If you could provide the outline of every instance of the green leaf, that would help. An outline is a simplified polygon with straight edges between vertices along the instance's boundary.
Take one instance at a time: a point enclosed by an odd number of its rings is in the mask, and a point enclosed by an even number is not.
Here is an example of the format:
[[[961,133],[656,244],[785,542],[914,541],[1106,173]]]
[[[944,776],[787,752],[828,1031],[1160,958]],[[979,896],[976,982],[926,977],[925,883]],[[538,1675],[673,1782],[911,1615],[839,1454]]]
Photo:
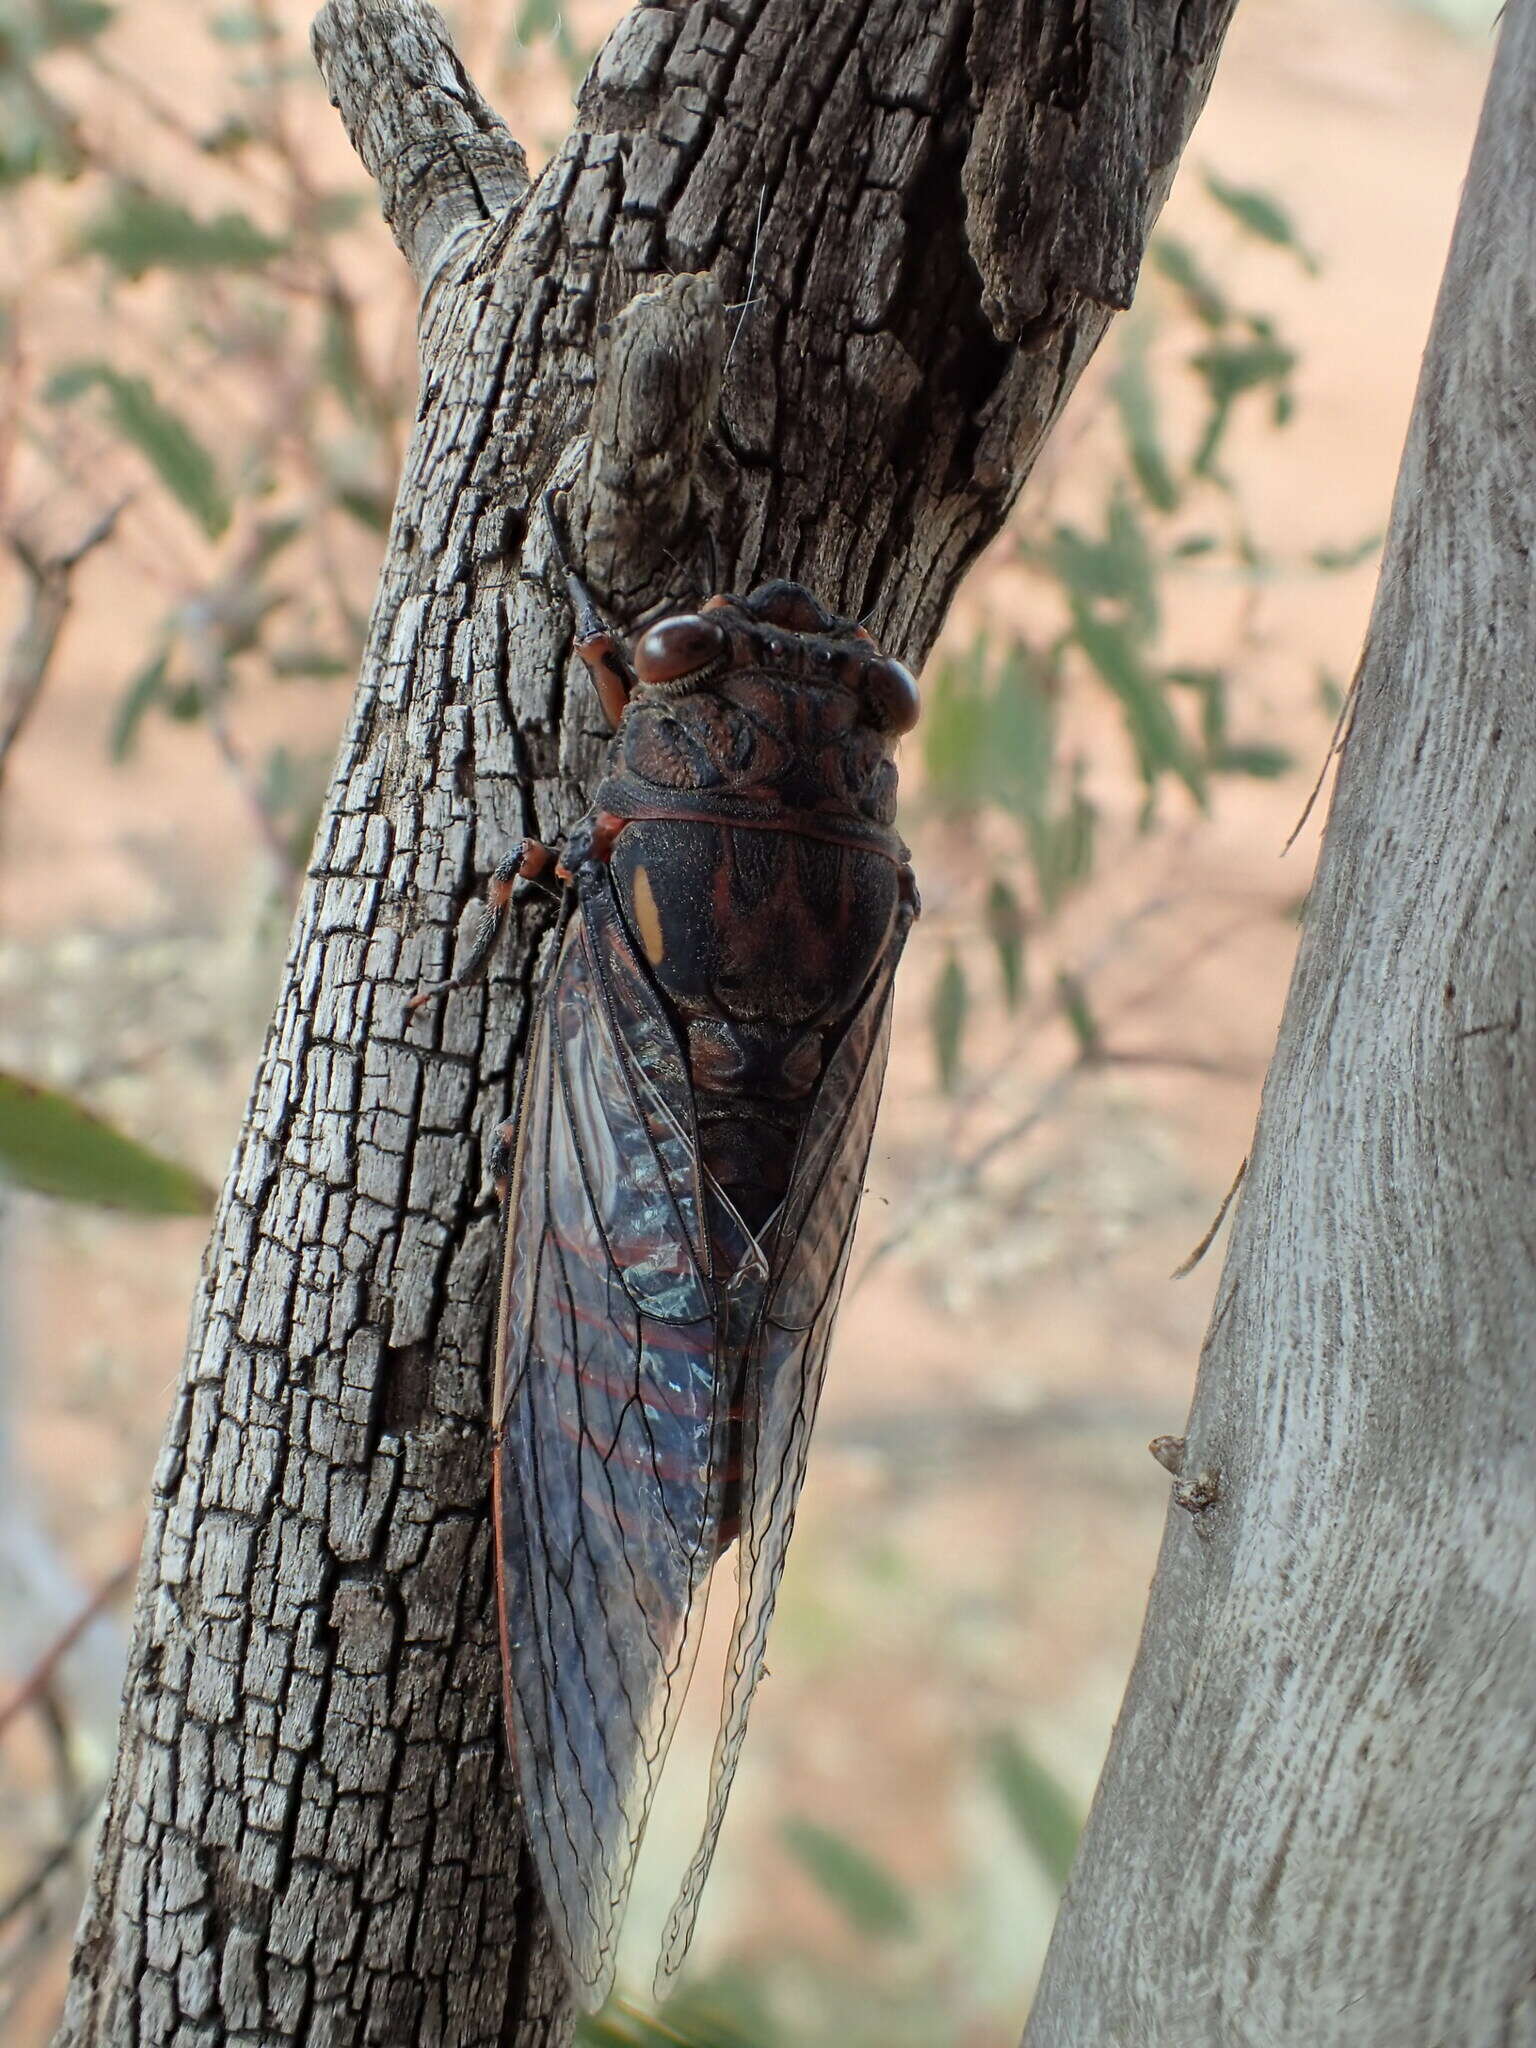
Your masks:
[[[67,45],[75,45],[93,40],[108,26],[115,16],[116,8],[96,0],[43,0],[36,10],[37,34],[42,47],[51,49]],[[4,27],[0,24],[0,39],[9,40]]]
[[[393,511],[393,501],[380,493],[360,486],[342,486],[336,490],[336,503],[354,519],[370,531],[380,534],[388,534]]]
[[[1075,613],[1089,613],[1100,603],[1120,606],[1141,635],[1154,631],[1158,612],[1152,557],[1142,528],[1126,494],[1117,488],[1108,508],[1104,540],[1098,540],[1067,524],[1055,527],[1042,558],[1059,580]]]
[[[357,666],[355,661],[343,658],[325,647],[298,644],[274,650],[269,657],[269,664],[273,674],[279,677],[310,677],[326,679],[352,674]]]
[[[987,1740],[982,1751],[987,1769],[1021,1835],[1047,1875],[1059,1889],[1066,1885],[1080,1832],[1080,1823],[1071,1801],[1056,1780],[1010,1730],[1000,1730]]]
[[[782,1823],[781,1834],[787,1848],[831,1903],[839,1908],[853,1931],[869,1937],[905,1936],[915,1931],[915,1917],[908,1895],[898,1881],[857,1846],[835,1833],[805,1819],[791,1816]]]
[[[109,757],[115,764],[120,764],[128,758],[137,740],[138,729],[147,710],[164,696],[169,656],[163,649],[135,673],[120,700],[110,728],[108,747]]]
[[[686,1989],[669,2001],[664,2018],[646,2012],[616,1994],[597,2015],[584,2017],[578,2024],[574,2038],[578,2048],[767,2048],[767,2031],[743,2026],[731,2015],[715,2010],[707,1995],[690,1994]]]
[[[925,717],[921,727],[927,795],[944,815],[965,816],[989,803],[999,804],[1027,820],[1040,812],[1049,784],[1055,745],[1054,708],[1038,660],[1022,642],[1012,643],[994,672],[985,640],[976,641],[968,655],[941,662],[925,681]]]
[[[1017,1010],[1024,988],[1024,955],[1026,924],[1023,909],[1015,892],[1003,877],[994,877],[988,891],[985,909],[986,928],[998,957],[1006,1007],[1011,1014]]]
[[[367,209],[369,202],[362,193],[348,190],[339,190],[316,195],[306,209],[305,224],[314,233],[325,235],[343,231],[355,225]]]
[[[994,679],[981,732],[984,760],[981,779],[989,797],[1025,820],[1040,813],[1048,794],[1055,753],[1055,710],[1038,660],[1022,641],[1015,641],[1005,652]]]
[[[1230,185],[1213,172],[1205,172],[1203,181],[1208,192],[1246,231],[1267,243],[1291,251],[1309,273],[1316,274],[1319,268],[1318,261],[1300,241],[1288,210],[1271,195],[1258,188]]]
[[[151,1214],[204,1214],[213,1206],[213,1191],[197,1176],[130,1139],[72,1099],[14,1075],[0,1071],[0,1172],[35,1192],[59,1198]]]
[[[135,186],[119,183],[105,207],[98,211],[83,233],[82,248],[101,255],[125,276],[137,277],[154,267],[183,271],[259,267],[284,252],[286,244],[265,234],[243,213],[228,211],[203,221],[177,203]]]
[[[1075,622],[1073,638],[1121,704],[1142,777],[1150,791],[1164,772],[1174,773],[1202,806],[1206,799],[1202,766],[1188,744],[1171,707],[1162,679],[1149,669],[1134,638],[1122,624],[1081,614]]]
[[[324,310],[321,335],[320,364],[323,377],[337,393],[354,418],[366,418],[370,410],[367,400],[367,380],[353,310],[349,302],[337,295],[329,295]]]
[[[960,1079],[962,1042],[969,1008],[969,992],[964,970],[955,952],[950,949],[934,985],[930,1001],[929,1022],[940,1089],[947,1094],[955,1093]]]
[[[1187,537],[1175,545],[1171,552],[1173,559],[1183,560],[1201,557],[1214,552],[1220,544],[1217,536],[1205,532]]]
[[[1063,1014],[1078,1044],[1080,1057],[1087,1063],[1098,1058],[1102,1050],[1102,1036],[1089,1004],[1086,990],[1080,978],[1065,970],[1058,972],[1056,983],[1058,999]]]
[[[1051,818],[1043,818],[1033,824],[1028,838],[1043,910],[1048,917],[1056,911],[1069,889],[1087,879],[1093,868],[1097,814],[1083,787],[1083,763],[1074,764],[1072,788],[1065,811]]]
[[[1309,558],[1312,566],[1324,572],[1332,573],[1350,570],[1374,556],[1383,544],[1384,534],[1376,531],[1351,545],[1340,547],[1321,546],[1313,550]]]
[[[102,361],[72,363],[53,377],[46,394],[54,402],[66,402],[93,386],[105,393],[108,415],[119,434],[137,448],[158,474],[163,484],[212,538],[222,533],[229,522],[230,507],[221,487],[213,457],[182,420],[157,398],[147,380],[118,372]]]
[[[1156,398],[1147,370],[1144,348],[1136,344],[1126,347],[1112,387],[1132,468],[1144,496],[1160,512],[1171,513],[1179,504],[1179,488],[1164,453],[1158,428]]]
[[[1319,668],[1316,679],[1316,689],[1319,705],[1329,720],[1337,720],[1344,707],[1346,692],[1336,678],[1327,668]]]
[[[1287,773],[1295,764],[1294,755],[1283,747],[1262,744],[1224,746],[1212,752],[1211,767],[1220,772],[1240,774],[1260,779],[1275,779]]]
[[[1202,742],[1208,755],[1221,747],[1225,740],[1227,679],[1223,670],[1200,667],[1177,667],[1165,671],[1166,680],[1194,691],[1200,699]]]
[[[209,34],[223,43],[236,46],[264,42],[274,42],[281,39],[281,28],[255,9],[230,9],[213,16],[207,23]]]
[[[1225,297],[1187,243],[1162,234],[1152,242],[1149,253],[1153,265],[1183,297],[1190,310],[1203,325],[1215,330],[1224,326],[1231,315]]]
[[[1267,387],[1280,387],[1295,367],[1295,353],[1275,339],[1271,332],[1260,330],[1264,323],[1249,323],[1255,330],[1249,340],[1218,340],[1190,358],[1191,366],[1206,385],[1210,400],[1210,411],[1202,438],[1191,465],[1194,473],[1220,481],[1215,461],[1236,401],[1245,393]]]

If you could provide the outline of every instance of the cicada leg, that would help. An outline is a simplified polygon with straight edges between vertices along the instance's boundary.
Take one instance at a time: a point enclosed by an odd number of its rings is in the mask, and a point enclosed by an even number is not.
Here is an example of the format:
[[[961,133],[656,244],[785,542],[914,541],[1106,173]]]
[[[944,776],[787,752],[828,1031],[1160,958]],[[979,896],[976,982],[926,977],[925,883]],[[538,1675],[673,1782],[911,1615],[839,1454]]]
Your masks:
[[[408,1018],[436,997],[474,984],[483,977],[505,922],[517,880],[523,879],[549,888],[558,895],[559,858],[554,851],[535,840],[524,839],[494,869],[480,916],[461,965],[450,978],[419,990],[407,1003]]]
[[[516,1140],[516,1119],[512,1118],[496,1125],[486,1148],[486,1164],[499,1200],[504,1203],[507,1197]]]
[[[589,589],[567,561],[555,505],[556,489],[544,493],[543,504],[554,545],[555,558],[566,583],[575,623],[574,649],[590,673],[602,708],[611,728],[618,725],[637,680],[614,632],[606,623]]]

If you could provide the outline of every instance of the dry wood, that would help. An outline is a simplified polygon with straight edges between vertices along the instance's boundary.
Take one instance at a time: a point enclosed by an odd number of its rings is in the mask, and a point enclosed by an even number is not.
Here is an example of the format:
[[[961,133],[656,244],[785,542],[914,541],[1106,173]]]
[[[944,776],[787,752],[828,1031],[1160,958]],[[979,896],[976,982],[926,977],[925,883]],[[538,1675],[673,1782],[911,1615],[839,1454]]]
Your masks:
[[[61,2044],[540,2044],[567,2039],[572,2018],[522,1853],[502,1740],[488,1547],[486,1405],[498,1229],[480,1141],[507,1112],[545,911],[526,904],[490,985],[406,1023],[408,993],[445,971],[458,917],[498,855],[524,832],[552,841],[580,814],[599,742],[597,704],[569,655],[571,623],[537,502],[551,480],[571,484],[570,539],[601,594],[625,617],[714,579],[744,589],[764,574],[797,576],[914,664],[927,652],[963,569],[996,530],[1132,274],[1210,76],[1233,0],[1036,0],[712,0],[636,7],[611,38],[582,91],[579,124],[531,191],[515,146],[462,73],[438,14],[417,0],[329,0],[314,31],[324,75],[423,287],[421,397],[360,685],[299,914],[285,982],[214,1235],[175,1414],[155,1484],[115,1785],[60,2039]]]
[[[1525,2048],[1536,2039],[1530,1910],[1536,1887],[1536,1479],[1530,1381],[1536,1326],[1536,999],[1536,616],[1530,597],[1536,534],[1536,254],[1536,4],[1511,0],[1413,417],[1336,797],[1200,1375],[1181,1471],[1217,1480],[1201,1511],[1171,1515],[1139,1659],[1024,2042],[1033,2048]]]

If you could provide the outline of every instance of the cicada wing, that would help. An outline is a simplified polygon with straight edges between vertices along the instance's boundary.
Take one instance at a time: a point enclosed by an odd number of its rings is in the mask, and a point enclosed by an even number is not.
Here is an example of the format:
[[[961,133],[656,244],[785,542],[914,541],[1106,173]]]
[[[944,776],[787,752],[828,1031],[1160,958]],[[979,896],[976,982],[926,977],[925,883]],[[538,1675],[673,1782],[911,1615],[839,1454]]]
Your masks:
[[[526,1072],[509,1196],[497,1398],[496,1510],[505,1679],[524,1815],[552,1927],[588,2003],[595,2009],[611,1986],[617,1932],[653,1790],[691,1672],[711,1567],[717,1555],[726,1431],[712,1292],[686,1213],[699,1199],[691,1129],[668,1111],[665,1152],[636,1101],[632,1056],[613,1002],[606,950],[588,926],[589,901],[571,918],[546,990]],[[620,1001],[647,1001],[643,976]]]
[[[806,1466],[808,1447],[853,1236],[888,1054],[892,980],[910,919],[902,919],[891,948],[827,1067],[802,1138],[743,1378],[742,1495],[737,1604],[702,1838],[668,1922],[655,1986],[661,1997],[686,1956],[745,1734],[752,1699],[764,1666],[766,1643]]]

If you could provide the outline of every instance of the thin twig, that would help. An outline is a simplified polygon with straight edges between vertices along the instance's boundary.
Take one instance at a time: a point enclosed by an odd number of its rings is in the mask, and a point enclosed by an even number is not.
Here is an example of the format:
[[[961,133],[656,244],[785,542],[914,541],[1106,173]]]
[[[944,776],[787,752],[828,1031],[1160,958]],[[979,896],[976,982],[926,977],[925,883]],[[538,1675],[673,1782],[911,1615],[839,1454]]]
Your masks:
[[[0,1740],[19,1715],[45,1694],[61,1661],[129,1581],[136,1563],[136,1553],[121,1564],[91,1595],[82,1608],[63,1631],[43,1653],[9,1699],[0,1706]]]
[[[1170,1278],[1176,1280],[1187,1276],[1201,1261],[1213,1243],[1246,1175],[1249,1158],[1245,1155],[1230,1186],[1205,1234],[1190,1254],[1171,1273]]]
[[[1291,850],[1308,820],[1320,794],[1331,762],[1344,751],[1352,727],[1352,716],[1369,646],[1367,640],[1338,715],[1329,745],[1302,812],[1281,851],[1281,858]],[[1346,719],[1351,723],[1346,731]]]
[[[111,536],[127,500],[103,514],[74,548],[59,556],[41,556],[19,535],[11,535],[10,546],[27,582],[26,610],[12,641],[0,685],[0,781],[10,755],[40,699],[72,601],[72,578],[82,559]]]
[[[80,1839],[94,1818],[106,1789],[103,1785],[95,1794],[82,1802],[63,1837],[50,1849],[27,1879],[0,1904],[0,1930],[8,1925],[40,1895],[54,1875],[70,1860]]]

